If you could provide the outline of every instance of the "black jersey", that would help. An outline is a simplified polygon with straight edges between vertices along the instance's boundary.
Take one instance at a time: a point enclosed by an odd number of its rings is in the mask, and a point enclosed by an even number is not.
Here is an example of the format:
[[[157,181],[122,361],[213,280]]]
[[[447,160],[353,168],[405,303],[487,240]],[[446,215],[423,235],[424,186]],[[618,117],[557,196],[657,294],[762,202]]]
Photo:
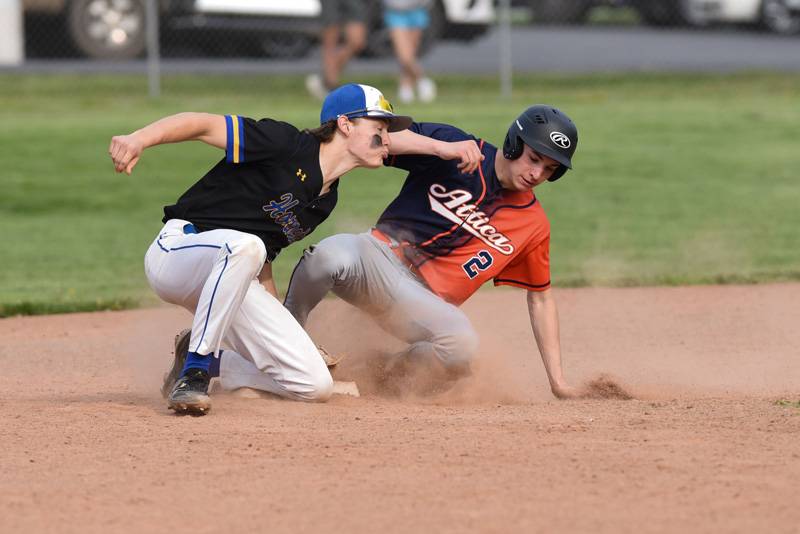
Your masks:
[[[338,181],[334,183],[329,192],[321,196],[322,174],[319,164],[320,143],[311,135],[301,132],[290,124],[269,119],[256,120],[232,115],[225,117],[227,128],[227,155],[181,196],[175,204],[164,208],[164,222],[170,219],[183,219],[193,223],[198,230],[231,229],[256,235],[265,243],[268,261],[272,261],[283,248],[309,234],[327,218],[336,205]]]

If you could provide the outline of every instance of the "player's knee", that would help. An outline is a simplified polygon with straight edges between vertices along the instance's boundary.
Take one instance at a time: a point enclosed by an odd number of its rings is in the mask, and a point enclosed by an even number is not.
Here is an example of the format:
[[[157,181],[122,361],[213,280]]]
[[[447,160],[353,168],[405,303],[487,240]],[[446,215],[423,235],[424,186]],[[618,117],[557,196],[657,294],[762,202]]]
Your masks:
[[[326,372],[314,377],[309,383],[308,391],[304,394],[305,400],[312,402],[325,402],[330,398],[333,392],[333,380],[329,372]]]
[[[313,279],[339,278],[344,274],[355,259],[354,248],[349,246],[344,236],[333,236],[322,241],[305,252],[303,258],[304,266],[309,276]]]
[[[229,253],[235,255],[238,259],[251,267],[256,272],[261,269],[265,262],[267,257],[266,249],[262,240],[255,236],[247,234],[243,234],[243,236],[230,243],[225,244],[229,249]]]
[[[469,328],[461,331],[456,334],[456,351],[454,351],[455,356],[453,362],[453,366],[464,365],[468,365],[474,361],[478,353],[479,341],[478,335],[473,329]]]
[[[446,334],[441,341],[442,362],[446,368],[454,370],[464,369],[468,369],[470,365],[475,359],[478,353],[479,341],[478,335],[470,325],[463,325],[459,328],[455,328]]]

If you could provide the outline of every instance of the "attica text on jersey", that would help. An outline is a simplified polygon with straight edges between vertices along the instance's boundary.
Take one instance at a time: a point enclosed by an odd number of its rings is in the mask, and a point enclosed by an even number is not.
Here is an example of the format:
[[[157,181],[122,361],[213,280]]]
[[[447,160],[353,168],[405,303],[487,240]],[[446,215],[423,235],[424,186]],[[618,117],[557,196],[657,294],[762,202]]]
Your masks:
[[[277,223],[281,226],[283,231],[290,243],[301,239],[309,233],[308,230],[303,230],[295,214],[292,210],[299,202],[291,193],[286,193],[281,196],[280,202],[273,200],[261,208]]]
[[[471,193],[462,189],[456,189],[449,192],[442,184],[434,184],[430,187],[428,196],[431,208],[436,213],[459,226],[491,247],[505,255],[512,255],[515,249],[509,238],[497,230],[493,225],[489,224],[490,218],[484,212],[476,210],[476,204],[467,204],[473,197]]]

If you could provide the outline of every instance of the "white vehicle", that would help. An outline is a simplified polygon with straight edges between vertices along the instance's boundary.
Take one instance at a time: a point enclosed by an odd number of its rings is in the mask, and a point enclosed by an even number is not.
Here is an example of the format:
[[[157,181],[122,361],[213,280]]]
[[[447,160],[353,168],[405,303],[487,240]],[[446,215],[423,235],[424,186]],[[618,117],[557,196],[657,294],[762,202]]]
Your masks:
[[[316,40],[321,28],[319,17],[321,13],[321,0],[195,0],[192,12],[188,13],[190,25],[228,29],[237,27],[244,31],[259,31],[262,52],[277,57],[298,57],[306,54]],[[440,39],[454,39],[469,40],[485,33],[494,20],[493,0],[432,0],[430,9],[431,22],[423,37],[422,52],[427,51],[432,43]],[[388,33],[384,30],[381,1],[367,1],[369,11],[367,15],[369,30],[366,54],[373,56],[386,56],[392,53]]]
[[[717,24],[758,24],[773,32],[783,34],[791,34],[800,32],[800,0],[634,0],[634,4],[647,22],[660,25],[688,24],[698,26]]]
[[[800,31],[800,1],[796,0],[689,0],[688,4],[689,20],[697,24],[726,23],[759,23],[772,32],[783,34],[792,34]]]
[[[252,53],[277,57],[298,57],[307,53],[316,41],[320,30],[321,0],[158,0],[162,33],[189,31],[220,32],[224,38],[220,43],[243,42],[255,43]],[[99,58],[129,58],[141,55],[145,46],[145,0],[21,0],[26,15],[55,15],[64,20],[71,41],[82,55]],[[431,23],[424,38],[423,50],[437,39],[472,39],[486,32],[494,20],[493,0],[432,0]],[[391,53],[388,37],[382,28],[381,1],[370,1],[368,17],[370,32],[366,53],[373,55],[383,55]]]

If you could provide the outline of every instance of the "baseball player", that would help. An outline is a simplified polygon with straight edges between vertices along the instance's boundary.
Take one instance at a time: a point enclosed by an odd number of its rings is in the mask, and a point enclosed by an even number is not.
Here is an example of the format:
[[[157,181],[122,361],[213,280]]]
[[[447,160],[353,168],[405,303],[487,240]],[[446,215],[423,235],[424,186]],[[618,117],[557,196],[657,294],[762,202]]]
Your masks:
[[[330,215],[337,202],[338,179],[354,167],[377,168],[389,154],[389,132],[406,129],[412,118],[395,115],[390,104],[376,88],[351,83],[331,92],[322,105],[319,128],[302,132],[290,124],[269,119],[255,120],[235,115],[187,113],[166,117],[128,135],[113,137],[109,149],[116,171],[130,174],[146,147],[197,139],[227,152],[223,158],[175,202],[164,208],[164,225],[145,254],[145,272],[152,289],[165,301],[182,306],[195,315],[183,350],[176,350],[172,372],[167,375],[162,392],[168,393],[168,407],[179,413],[206,413],[211,407],[208,390],[210,378],[219,375],[223,388],[253,387],[295,400],[322,401],[330,396],[333,385],[329,371],[311,339],[278,300],[270,265],[282,249],[309,234]],[[439,152],[444,157],[462,157],[464,146],[449,144]],[[218,358],[223,341],[231,358],[223,361]]]
[[[550,225],[533,188],[560,179],[570,167],[579,137],[575,124],[561,111],[550,106],[536,105],[524,111],[510,126],[501,152],[490,144],[447,124],[413,123],[409,131],[390,134],[393,155],[385,163],[409,172],[399,194],[386,209],[372,230],[359,235],[339,234],[325,239],[305,252],[293,274],[284,304],[303,326],[312,310],[329,291],[369,313],[388,332],[409,343],[408,348],[386,365],[424,365],[444,377],[455,378],[466,375],[478,349],[478,336],[460,307],[485,281],[525,288],[532,328],[552,390],[557,398],[570,398],[580,395],[563,377],[557,309],[551,290],[549,262]],[[452,162],[433,156],[411,154],[411,139],[415,132],[434,142],[471,141],[478,147],[483,158],[475,172],[465,173]]]

